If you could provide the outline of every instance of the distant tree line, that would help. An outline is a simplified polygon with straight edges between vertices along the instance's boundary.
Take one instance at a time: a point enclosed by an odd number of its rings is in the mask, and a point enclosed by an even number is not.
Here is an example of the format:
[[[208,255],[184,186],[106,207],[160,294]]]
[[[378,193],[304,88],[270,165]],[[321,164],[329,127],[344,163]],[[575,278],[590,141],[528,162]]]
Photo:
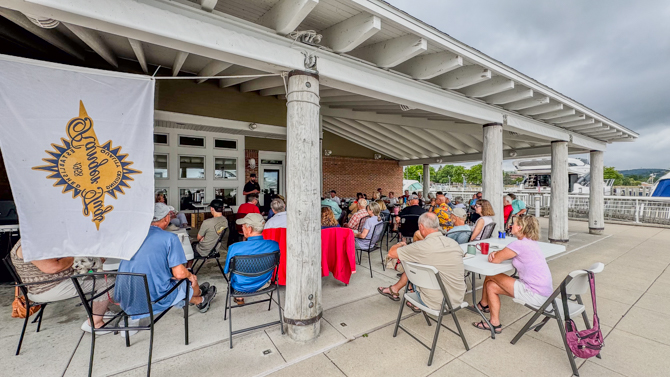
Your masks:
[[[434,167],[430,166],[430,181],[436,183],[448,183],[450,182],[455,184],[462,183],[464,176],[467,184],[480,185],[482,182],[482,164],[477,164],[468,169],[462,166],[450,165],[443,165],[436,170]],[[415,165],[413,166],[408,166],[405,171],[404,179],[412,180],[423,181],[423,165]],[[512,177],[511,172],[504,172],[503,176],[504,184],[510,185],[519,183],[523,178],[519,177]]]

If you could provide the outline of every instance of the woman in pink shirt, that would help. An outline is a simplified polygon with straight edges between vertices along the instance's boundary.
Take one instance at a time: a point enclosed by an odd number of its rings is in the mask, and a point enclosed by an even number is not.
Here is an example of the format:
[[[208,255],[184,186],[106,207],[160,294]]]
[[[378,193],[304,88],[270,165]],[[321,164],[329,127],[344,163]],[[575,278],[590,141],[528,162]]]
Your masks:
[[[503,330],[499,318],[501,302],[499,296],[504,295],[519,299],[534,306],[541,306],[553,292],[551,273],[537,241],[540,234],[539,221],[533,216],[521,215],[514,218],[514,222],[512,226],[512,233],[518,240],[511,243],[501,251],[489,253],[488,260],[492,263],[500,263],[511,258],[513,266],[518,270],[519,280],[515,279],[505,274],[500,274],[492,276],[487,276],[484,282],[481,301],[477,305],[480,310],[485,313],[490,313],[490,322],[497,334]],[[473,326],[483,330],[490,331],[489,326],[483,321],[473,323]]]

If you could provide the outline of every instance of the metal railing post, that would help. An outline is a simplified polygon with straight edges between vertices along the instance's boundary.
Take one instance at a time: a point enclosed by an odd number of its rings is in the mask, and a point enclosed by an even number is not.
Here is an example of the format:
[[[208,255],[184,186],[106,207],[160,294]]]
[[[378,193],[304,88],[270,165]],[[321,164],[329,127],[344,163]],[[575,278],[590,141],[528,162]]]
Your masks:
[[[535,196],[535,217],[538,218],[540,217],[541,204],[541,200],[540,196]]]

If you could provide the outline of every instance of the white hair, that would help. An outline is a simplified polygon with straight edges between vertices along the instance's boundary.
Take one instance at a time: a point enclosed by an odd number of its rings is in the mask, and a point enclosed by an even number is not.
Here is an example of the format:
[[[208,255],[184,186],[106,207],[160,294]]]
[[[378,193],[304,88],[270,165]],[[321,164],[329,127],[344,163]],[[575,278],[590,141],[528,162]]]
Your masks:
[[[366,207],[368,202],[367,201],[366,199],[362,198],[358,200],[358,205],[362,207],[363,208],[365,208]]]
[[[284,212],[285,210],[285,204],[283,200],[279,198],[276,198],[272,200],[271,204],[271,208],[274,213]]]
[[[504,202],[511,204],[512,204],[512,200],[510,196],[509,195],[505,195],[504,198]]]
[[[419,225],[423,225],[426,229],[440,230],[439,221],[437,215],[431,212],[426,212],[419,217],[418,222]]]
[[[264,229],[265,223],[265,221],[263,221],[260,226],[256,227],[249,224],[246,224],[250,227],[251,227],[254,233],[262,233]]]

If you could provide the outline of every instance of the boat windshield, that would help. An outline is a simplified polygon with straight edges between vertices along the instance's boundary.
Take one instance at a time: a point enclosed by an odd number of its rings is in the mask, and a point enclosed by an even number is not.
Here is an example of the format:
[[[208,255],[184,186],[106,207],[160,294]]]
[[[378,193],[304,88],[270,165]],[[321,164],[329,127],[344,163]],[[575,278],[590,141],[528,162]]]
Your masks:
[[[588,174],[586,174],[578,179],[576,183],[582,186],[583,187],[588,187],[590,182],[590,173]]]

